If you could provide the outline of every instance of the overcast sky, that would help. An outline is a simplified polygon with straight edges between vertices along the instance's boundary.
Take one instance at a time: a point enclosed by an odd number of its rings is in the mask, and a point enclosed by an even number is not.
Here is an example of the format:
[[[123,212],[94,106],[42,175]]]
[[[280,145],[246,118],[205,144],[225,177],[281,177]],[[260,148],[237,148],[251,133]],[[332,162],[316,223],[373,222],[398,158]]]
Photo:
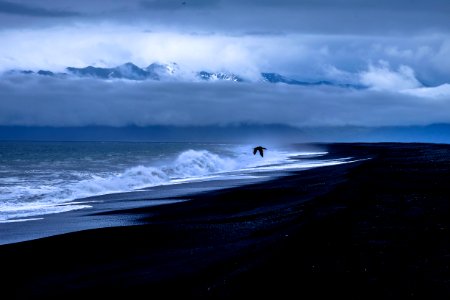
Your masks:
[[[250,1],[246,0],[101,0],[97,1],[23,0],[19,1],[0,1],[0,72],[16,69],[63,71],[67,66],[84,67],[89,65],[109,67],[131,61],[143,68],[154,62],[176,62],[185,70],[229,71],[256,81],[260,72],[276,72],[302,80],[329,80],[344,83],[362,84],[370,88],[365,90],[269,85],[256,82],[243,84],[176,82],[169,83],[87,80],[65,80],[48,78],[0,77],[0,125],[35,125],[76,126],[92,124],[121,126],[133,124],[140,125],[168,124],[183,125],[221,124],[245,122],[264,123],[284,123],[292,125],[421,125],[450,121],[450,60],[450,1],[444,0],[376,0],[273,0]]]

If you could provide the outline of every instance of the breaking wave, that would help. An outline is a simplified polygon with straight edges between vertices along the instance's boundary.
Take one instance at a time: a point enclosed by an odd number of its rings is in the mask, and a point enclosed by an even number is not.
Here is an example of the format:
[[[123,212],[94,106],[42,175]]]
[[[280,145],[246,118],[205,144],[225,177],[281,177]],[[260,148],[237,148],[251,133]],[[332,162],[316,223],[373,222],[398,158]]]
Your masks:
[[[59,175],[52,179],[36,178],[21,181],[10,177],[11,183],[0,187],[0,223],[9,222],[15,219],[63,212],[91,207],[88,200],[81,202],[74,202],[72,200],[107,194],[133,191],[149,187],[187,182],[201,178],[207,180],[213,177],[225,178],[233,172],[259,170],[272,166],[277,166],[281,168],[289,161],[289,157],[303,154],[271,151],[263,158],[249,154],[248,148],[241,148],[224,155],[219,155],[206,150],[186,150],[164,165],[140,165],[128,168],[121,172],[104,172],[100,173],[72,172],[67,180],[67,171],[62,170]],[[323,155],[316,152],[318,156]]]
[[[132,191],[138,189],[166,184],[170,184],[171,180],[205,176],[211,174],[235,170],[238,166],[237,161],[229,157],[223,157],[205,150],[187,150],[176,157],[173,163],[159,167],[141,165],[129,168],[122,172],[103,175],[93,174],[82,180],[67,182],[49,182],[44,185],[29,186],[24,183],[20,185],[13,185],[2,188],[0,195],[0,222],[11,218],[24,217],[40,214],[57,213],[77,209],[87,208],[91,206],[77,204],[71,205],[67,202],[77,199],[106,194]]]

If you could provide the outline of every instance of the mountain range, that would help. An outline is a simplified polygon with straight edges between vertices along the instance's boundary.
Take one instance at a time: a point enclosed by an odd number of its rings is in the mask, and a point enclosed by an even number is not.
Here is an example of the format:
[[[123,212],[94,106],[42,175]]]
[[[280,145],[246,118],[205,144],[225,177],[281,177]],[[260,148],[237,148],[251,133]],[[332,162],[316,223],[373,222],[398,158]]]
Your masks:
[[[182,71],[177,63],[163,64],[157,63],[153,63],[146,67],[141,68],[130,62],[111,68],[107,68],[88,66],[83,68],[67,67],[65,72],[54,72],[47,70],[40,70],[36,72],[29,70],[11,70],[3,73],[7,75],[21,74],[24,75],[33,75],[48,76],[62,78],[94,78],[106,80],[116,79],[137,80],[135,81],[152,80],[160,81],[173,80],[181,80],[186,77],[186,73]],[[287,77],[277,73],[267,72],[261,72],[259,81],[273,83],[280,83],[289,85],[312,86],[334,86],[359,89],[364,88],[364,86],[348,83],[339,83],[326,80],[312,81],[303,81]],[[205,81],[221,81],[244,82],[252,82],[242,76],[228,72],[217,72],[201,70],[203,71],[193,72],[187,76],[194,80]]]

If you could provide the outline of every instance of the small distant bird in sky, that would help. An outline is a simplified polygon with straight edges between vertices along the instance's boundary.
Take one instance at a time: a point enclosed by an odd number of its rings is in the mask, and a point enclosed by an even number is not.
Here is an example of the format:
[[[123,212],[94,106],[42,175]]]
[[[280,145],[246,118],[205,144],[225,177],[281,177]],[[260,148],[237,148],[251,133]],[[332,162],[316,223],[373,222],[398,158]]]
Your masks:
[[[259,147],[255,147],[253,150],[253,153],[255,156],[256,152],[260,151],[259,152],[259,153],[261,156],[262,158],[263,156],[263,150],[265,150],[267,149],[261,146],[257,146]]]
[[[183,2],[180,4],[185,5],[187,4],[187,2]]]

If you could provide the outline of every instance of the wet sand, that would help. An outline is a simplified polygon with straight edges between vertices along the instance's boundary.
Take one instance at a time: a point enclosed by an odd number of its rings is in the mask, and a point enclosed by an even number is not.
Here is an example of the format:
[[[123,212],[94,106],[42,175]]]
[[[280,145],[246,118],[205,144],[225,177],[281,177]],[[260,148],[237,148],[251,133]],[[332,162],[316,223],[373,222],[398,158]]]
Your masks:
[[[191,299],[207,298],[234,299],[239,297],[316,298],[320,296],[389,299],[406,298],[449,299],[450,293],[450,145],[414,144],[326,144],[330,157],[370,158],[355,163],[311,169],[267,182],[179,197],[191,200],[174,204],[106,212],[91,217],[139,216],[141,225],[93,229],[0,246],[0,259],[2,274],[2,293],[7,299],[72,298],[91,296],[165,299],[176,296]]]

